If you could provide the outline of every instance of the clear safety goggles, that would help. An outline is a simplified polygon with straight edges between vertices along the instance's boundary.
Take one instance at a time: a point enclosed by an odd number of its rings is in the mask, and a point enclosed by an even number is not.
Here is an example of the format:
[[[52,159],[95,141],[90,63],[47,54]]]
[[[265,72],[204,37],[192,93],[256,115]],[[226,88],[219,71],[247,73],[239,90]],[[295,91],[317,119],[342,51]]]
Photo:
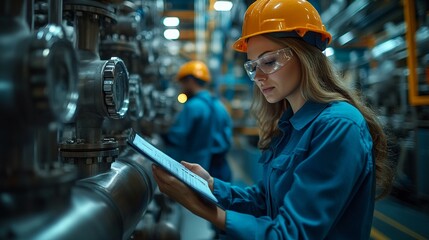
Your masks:
[[[277,71],[282,67],[292,58],[293,54],[291,49],[289,47],[281,49],[271,52],[270,52],[255,60],[244,62],[244,68],[252,81],[255,81],[255,76],[258,67],[264,74],[271,74]]]

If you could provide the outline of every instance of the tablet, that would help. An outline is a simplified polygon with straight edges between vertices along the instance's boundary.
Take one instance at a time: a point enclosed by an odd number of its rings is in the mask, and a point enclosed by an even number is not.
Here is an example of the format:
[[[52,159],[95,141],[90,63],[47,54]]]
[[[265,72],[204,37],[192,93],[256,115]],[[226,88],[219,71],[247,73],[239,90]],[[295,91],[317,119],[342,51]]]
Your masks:
[[[191,171],[177,161],[170,157],[166,154],[151,144],[133,130],[132,129],[128,137],[127,142],[133,149],[155,163],[180,180],[188,186],[210,202],[213,203],[222,208],[216,198],[213,194],[210,189],[207,181]]]

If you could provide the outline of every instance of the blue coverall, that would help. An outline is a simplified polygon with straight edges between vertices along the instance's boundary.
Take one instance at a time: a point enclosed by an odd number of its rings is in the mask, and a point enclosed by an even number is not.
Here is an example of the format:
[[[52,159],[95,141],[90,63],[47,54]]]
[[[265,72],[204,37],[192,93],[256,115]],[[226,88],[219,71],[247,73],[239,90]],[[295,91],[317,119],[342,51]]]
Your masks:
[[[263,168],[263,179],[253,186],[245,188],[235,187],[216,178],[214,184],[214,194],[226,209],[226,227],[225,236],[229,239],[309,239],[313,240],[330,239],[369,239],[372,222],[375,198],[375,174],[372,149],[372,140],[366,122],[360,112],[353,106],[345,102],[322,103],[306,102],[300,110],[293,114],[290,108],[282,115],[278,125],[282,133],[273,139],[269,149],[264,150],[259,161]]]
[[[178,115],[176,120],[170,128],[167,134],[164,138],[167,144],[167,148],[166,152],[173,158],[179,161],[183,160],[194,163],[198,163],[208,171],[213,156],[218,160],[225,157],[231,146],[232,138],[232,121],[222,102],[217,98],[212,96],[210,92],[206,90],[200,91],[186,102],[182,110]],[[217,177],[222,176],[231,175],[228,165],[219,166],[220,172],[215,174]],[[223,159],[225,164],[227,164],[226,159]]]

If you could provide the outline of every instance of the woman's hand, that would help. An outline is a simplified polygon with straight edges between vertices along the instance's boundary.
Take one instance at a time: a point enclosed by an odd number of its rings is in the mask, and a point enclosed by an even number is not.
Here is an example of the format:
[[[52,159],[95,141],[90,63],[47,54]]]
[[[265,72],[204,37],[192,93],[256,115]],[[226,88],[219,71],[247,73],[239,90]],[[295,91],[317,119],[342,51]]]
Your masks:
[[[207,181],[210,189],[213,193],[213,186],[214,180],[207,171],[198,164],[194,164],[183,161],[181,161],[181,164],[185,166],[187,168]]]
[[[164,193],[176,201],[195,214],[211,222],[221,230],[225,230],[225,211],[219,208],[215,205],[205,200],[182,182],[159,167],[152,165],[153,176],[159,187],[160,191]],[[211,182],[210,188],[213,189],[213,178],[199,165],[182,162],[184,166],[201,177]]]

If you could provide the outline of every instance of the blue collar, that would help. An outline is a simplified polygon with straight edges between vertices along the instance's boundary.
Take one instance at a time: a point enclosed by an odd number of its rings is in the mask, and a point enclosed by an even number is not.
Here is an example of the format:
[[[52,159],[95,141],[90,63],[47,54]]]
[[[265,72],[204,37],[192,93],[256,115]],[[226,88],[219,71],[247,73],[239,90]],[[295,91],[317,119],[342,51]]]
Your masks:
[[[285,122],[289,121],[296,130],[300,130],[302,129],[319,115],[329,104],[330,103],[321,103],[309,101],[307,101],[294,115],[291,107],[288,107],[288,108],[282,116],[279,121],[279,128],[280,126],[280,129],[284,122]]]

